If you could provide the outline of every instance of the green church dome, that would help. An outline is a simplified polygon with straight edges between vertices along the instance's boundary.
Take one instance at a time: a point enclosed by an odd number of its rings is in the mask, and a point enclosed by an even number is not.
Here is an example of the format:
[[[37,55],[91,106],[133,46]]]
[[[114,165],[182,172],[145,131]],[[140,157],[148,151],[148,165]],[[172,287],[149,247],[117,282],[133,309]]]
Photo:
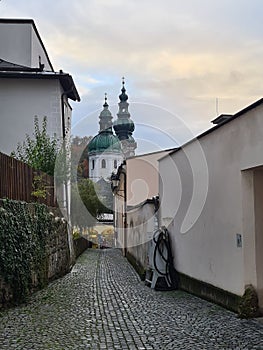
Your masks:
[[[91,153],[102,153],[106,151],[108,152],[121,153],[121,145],[119,140],[117,136],[114,135],[110,127],[108,129],[101,131],[92,139],[88,145],[88,152]]]

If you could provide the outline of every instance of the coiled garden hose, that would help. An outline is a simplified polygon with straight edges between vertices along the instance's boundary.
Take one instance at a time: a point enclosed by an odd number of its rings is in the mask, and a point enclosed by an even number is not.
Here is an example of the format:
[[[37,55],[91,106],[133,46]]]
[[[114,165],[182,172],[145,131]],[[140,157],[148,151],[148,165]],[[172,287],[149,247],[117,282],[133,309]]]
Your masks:
[[[155,246],[153,257],[153,261],[155,270],[157,271],[159,275],[166,277],[167,284],[169,289],[177,289],[179,280],[178,279],[178,275],[174,267],[173,263],[173,259],[170,241],[169,233],[166,227],[162,227],[154,233],[153,239]],[[165,272],[162,271],[161,272],[156,263],[157,251],[165,263]]]

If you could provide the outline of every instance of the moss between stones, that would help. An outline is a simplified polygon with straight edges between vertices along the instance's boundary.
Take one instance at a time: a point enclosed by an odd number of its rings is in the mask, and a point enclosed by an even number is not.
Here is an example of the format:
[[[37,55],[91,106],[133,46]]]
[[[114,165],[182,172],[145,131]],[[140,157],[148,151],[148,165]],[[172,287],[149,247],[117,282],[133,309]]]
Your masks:
[[[126,257],[127,259],[134,268],[140,277],[140,278],[142,281],[145,280],[146,271],[144,267],[139,263],[131,253],[127,252]]]
[[[238,316],[241,318],[252,318],[257,317],[260,315],[259,311],[257,294],[253,286],[251,285],[247,285],[245,289],[245,291],[242,297],[241,298],[238,308]]]

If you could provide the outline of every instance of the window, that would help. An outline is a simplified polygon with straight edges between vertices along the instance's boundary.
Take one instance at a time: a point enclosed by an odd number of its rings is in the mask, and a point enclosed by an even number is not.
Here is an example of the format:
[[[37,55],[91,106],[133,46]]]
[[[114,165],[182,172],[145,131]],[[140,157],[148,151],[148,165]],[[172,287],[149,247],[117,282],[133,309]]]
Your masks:
[[[114,167],[116,170],[117,166],[117,160],[114,160]]]
[[[96,160],[92,159],[92,171],[95,167],[95,161]]]
[[[106,168],[106,163],[105,159],[102,159],[101,166],[102,168]]]

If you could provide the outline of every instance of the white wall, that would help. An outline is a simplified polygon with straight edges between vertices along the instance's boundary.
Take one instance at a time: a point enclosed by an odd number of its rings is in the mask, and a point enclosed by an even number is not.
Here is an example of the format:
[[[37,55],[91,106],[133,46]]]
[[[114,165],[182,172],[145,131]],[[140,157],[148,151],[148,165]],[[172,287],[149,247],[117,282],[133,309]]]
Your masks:
[[[30,67],[31,65],[31,24],[14,24],[0,23],[0,57],[5,60],[17,64],[24,65]]]
[[[117,172],[117,169],[119,167],[123,160],[123,158],[121,154],[116,153],[116,154],[109,152],[105,151],[105,152],[98,154],[90,154],[89,157],[89,177],[92,181],[96,182],[100,180],[102,178],[101,177],[107,180],[108,179],[109,180],[111,176],[112,172]],[[104,159],[106,163],[106,167],[102,169],[102,160]],[[116,167],[115,169],[114,164],[115,159],[117,162],[117,168]],[[93,159],[94,161],[94,169],[93,166]]]
[[[246,215],[244,202],[249,196],[244,197],[245,190],[244,185],[243,170],[252,168],[263,164],[263,107],[261,105],[195,141],[187,145],[170,157],[167,157],[160,161],[161,194],[161,218],[163,224],[170,224],[169,229],[171,233],[175,264],[179,272],[239,295],[243,294],[245,284],[251,283],[257,288],[257,283],[253,274],[245,276],[245,271],[253,271],[258,270],[261,275],[263,268],[255,265],[256,259],[244,259],[244,256],[251,257],[256,254],[254,245],[246,243],[255,240],[255,231],[246,232],[248,226],[251,230],[253,225],[244,224],[244,219]],[[243,241],[243,247],[237,247],[236,234],[241,234]],[[263,248],[263,243],[261,242],[261,252]],[[208,182],[205,180],[208,173]]]
[[[45,70],[52,70],[48,62],[48,58],[37,36],[32,24],[28,23],[0,23],[0,58],[13,63],[30,67],[39,67],[39,56],[41,56],[41,60],[45,65]]]
[[[48,117],[48,133],[52,136],[56,133],[58,137],[62,136],[61,115],[61,101],[60,97],[62,93],[61,87],[58,80],[30,79],[32,80],[20,79],[0,79],[0,151],[7,154],[16,149],[17,143],[25,141],[25,135],[33,133],[34,123],[34,116],[37,115],[42,122],[43,115]]]
[[[42,45],[38,38],[34,29],[32,27],[31,36],[31,67],[38,67],[39,65],[39,55],[41,58],[41,63],[44,64],[44,70],[48,71],[52,71],[52,67],[50,65],[47,57]]]

